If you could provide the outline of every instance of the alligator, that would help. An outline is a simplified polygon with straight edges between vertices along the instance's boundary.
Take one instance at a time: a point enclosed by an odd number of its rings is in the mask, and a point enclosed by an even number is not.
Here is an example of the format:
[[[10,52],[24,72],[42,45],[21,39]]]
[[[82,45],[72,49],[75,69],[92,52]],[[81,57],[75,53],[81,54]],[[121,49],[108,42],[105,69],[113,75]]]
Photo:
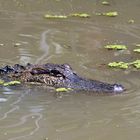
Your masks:
[[[12,66],[8,65],[0,68],[0,79],[2,79],[6,81],[10,81],[17,80],[21,82],[22,83],[39,84],[43,85],[42,84],[50,87],[59,88],[67,88],[75,90],[90,91],[100,93],[120,93],[124,91],[124,87],[122,85],[118,84],[111,84],[95,80],[87,79],[80,76],[74,71],[72,69],[70,65],[68,64],[54,64],[50,63],[44,64],[31,64],[29,63],[24,66],[19,64],[16,64]]]

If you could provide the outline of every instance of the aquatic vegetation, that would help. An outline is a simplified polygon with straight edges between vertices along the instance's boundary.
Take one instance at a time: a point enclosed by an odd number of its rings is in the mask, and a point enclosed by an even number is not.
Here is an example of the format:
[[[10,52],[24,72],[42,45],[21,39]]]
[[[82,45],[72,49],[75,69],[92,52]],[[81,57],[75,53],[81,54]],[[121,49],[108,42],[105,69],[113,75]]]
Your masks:
[[[132,67],[132,66],[136,68],[136,69],[140,69],[140,60],[135,60],[135,61],[127,63],[120,61],[122,62],[112,62],[108,64],[108,66],[114,68],[127,69]]]
[[[14,47],[18,47],[22,44],[20,43],[16,43],[15,42]]]
[[[136,47],[140,47],[140,44],[135,44]]]
[[[5,82],[4,80],[0,79],[0,85],[7,86],[9,86],[21,84],[21,82],[19,81],[15,81]]]
[[[110,12],[100,13],[96,13],[96,15],[101,16],[101,15],[110,17],[114,17],[118,16],[118,12],[114,11],[115,12]]]
[[[3,85],[4,86],[9,86],[21,84],[21,82],[19,81],[12,81],[8,82],[4,82]]]
[[[77,17],[84,18],[88,18],[91,16],[89,14],[85,13],[71,13],[73,14],[65,15],[54,15],[48,14],[44,15],[44,18],[51,19],[65,19],[69,17]]]
[[[102,1],[102,5],[109,5],[111,4],[107,1]]]
[[[56,91],[59,92],[67,92],[73,89],[69,88],[57,88]]]
[[[140,69],[140,60],[134,60],[136,61],[126,63],[121,61],[119,62],[112,62],[108,64],[108,66],[114,68],[127,69],[133,67],[137,68],[135,69]],[[113,50],[126,50],[127,48],[127,46],[123,45],[107,45],[103,47],[106,48],[110,50],[110,49]],[[140,48],[136,48],[138,49],[134,49],[133,51],[139,53],[140,53]],[[140,47],[140,44],[136,44],[134,45]]]
[[[60,15],[50,14],[46,14],[45,13],[44,18],[51,19],[65,19],[69,17],[74,17],[87,18],[91,17],[91,15],[87,13],[71,13],[67,15]],[[118,15],[118,14],[115,10],[114,12],[110,12],[100,13],[96,13],[96,15],[101,15],[110,17],[114,17]],[[106,4],[107,6],[107,1]]]
[[[140,48],[139,49],[135,49],[132,51],[140,53]]]
[[[74,14],[70,14],[70,16],[75,17],[88,18],[90,17],[90,15],[86,13],[72,13]]]
[[[109,67],[116,68],[127,69],[129,66],[129,64],[124,62],[112,62],[108,64]]]
[[[113,17],[118,16],[118,12],[114,11],[115,12],[108,12],[102,14],[105,16]]]
[[[45,18],[52,19],[65,19],[69,17],[65,15],[53,15],[48,14],[44,15]]]
[[[103,47],[110,50],[126,50],[127,48],[127,46],[123,45],[107,45]]]
[[[0,85],[3,85],[4,84],[4,80],[0,79]]]
[[[140,69],[140,60],[136,60],[130,63],[130,64],[134,66],[135,68]]]

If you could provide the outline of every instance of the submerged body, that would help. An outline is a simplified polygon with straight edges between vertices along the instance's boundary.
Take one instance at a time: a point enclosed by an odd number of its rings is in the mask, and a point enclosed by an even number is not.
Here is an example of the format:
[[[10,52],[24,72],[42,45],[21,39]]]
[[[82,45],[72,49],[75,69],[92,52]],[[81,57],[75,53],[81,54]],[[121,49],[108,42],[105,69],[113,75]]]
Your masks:
[[[115,84],[111,84],[98,81],[94,80],[87,79],[80,76],[76,74],[68,64],[61,64],[63,65],[58,64],[54,64],[46,63],[48,64],[36,65],[28,64],[25,66],[24,66],[17,64],[13,66],[6,66],[2,68],[0,68],[0,78],[5,80],[8,81],[17,80],[21,82],[26,83],[42,84],[56,88],[61,88],[61,87],[74,89],[75,90],[81,90],[97,92],[102,93],[120,93],[124,91],[124,89],[122,85]]]

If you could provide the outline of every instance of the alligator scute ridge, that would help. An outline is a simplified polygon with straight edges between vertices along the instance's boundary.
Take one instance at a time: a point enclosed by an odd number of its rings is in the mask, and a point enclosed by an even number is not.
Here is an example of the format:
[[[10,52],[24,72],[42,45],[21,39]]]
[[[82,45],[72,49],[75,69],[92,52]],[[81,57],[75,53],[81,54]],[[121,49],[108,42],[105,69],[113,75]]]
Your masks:
[[[61,88],[61,87],[74,89],[75,90],[80,90],[96,92],[101,93],[120,93],[124,91],[124,87],[122,85],[118,84],[111,84],[95,80],[87,79],[80,76],[75,72],[72,69],[70,65],[66,64],[54,64],[50,63],[42,64],[32,64],[28,63],[28,64],[24,66],[19,64],[16,64],[12,66],[7,65],[7,66],[0,68],[0,78],[5,80],[6,81],[18,80],[19,81],[25,83],[44,84],[44,85],[56,88]]]

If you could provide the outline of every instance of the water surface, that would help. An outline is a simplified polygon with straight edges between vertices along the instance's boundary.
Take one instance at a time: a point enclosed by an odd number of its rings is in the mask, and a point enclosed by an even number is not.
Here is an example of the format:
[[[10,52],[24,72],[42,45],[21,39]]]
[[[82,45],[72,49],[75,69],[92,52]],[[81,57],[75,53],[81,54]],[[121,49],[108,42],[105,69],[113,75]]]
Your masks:
[[[122,70],[114,70],[110,69],[104,65],[112,61],[132,61],[140,58],[139,54],[133,53],[133,49],[137,47],[133,44],[140,43],[140,26],[139,11],[140,1],[138,0],[130,1],[116,0],[110,0],[110,6],[106,6],[101,4],[102,1],[91,0],[87,1],[81,0],[41,0],[37,1],[33,0],[28,1],[22,0],[0,0],[0,30],[0,65],[15,64],[15,63],[26,64],[27,62],[32,63],[69,63],[79,75],[90,78],[113,83],[117,82],[123,84],[127,90],[124,94],[109,96],[111,95],[93,95],[84,93],[70,94],[66,93],[60,94],[56,94],[54,91],[43,88],[33,86],[17,87],[5,87],[0,89],[0,139],[5,140],[63,140],[102,140],[106,139],[111,140],[133,140],[131,139],[139,140],[140,136],[139,132],[140,126],[140,101],[139,103],[140,97],[140,71],[132,69],[126,71]],[[43,19],[45,14],[67,15],[71,13],[76,13],[78,12],[85,12],[90,14],[91,18],[82,19],[77,17],[65,19]],[[109,51],[104,49],[103,46],[107,44],[115,44],[115,43],[129,46],[128,50],[123,52]],[[117,11],[119,15],[113,18],[111,17],[96,16],[95,12],[105,12],[107,11]],[[127,23],[131,18],[135,21],[133,24]],[[20,43],[20,45],[15,46],[16,43]]]

